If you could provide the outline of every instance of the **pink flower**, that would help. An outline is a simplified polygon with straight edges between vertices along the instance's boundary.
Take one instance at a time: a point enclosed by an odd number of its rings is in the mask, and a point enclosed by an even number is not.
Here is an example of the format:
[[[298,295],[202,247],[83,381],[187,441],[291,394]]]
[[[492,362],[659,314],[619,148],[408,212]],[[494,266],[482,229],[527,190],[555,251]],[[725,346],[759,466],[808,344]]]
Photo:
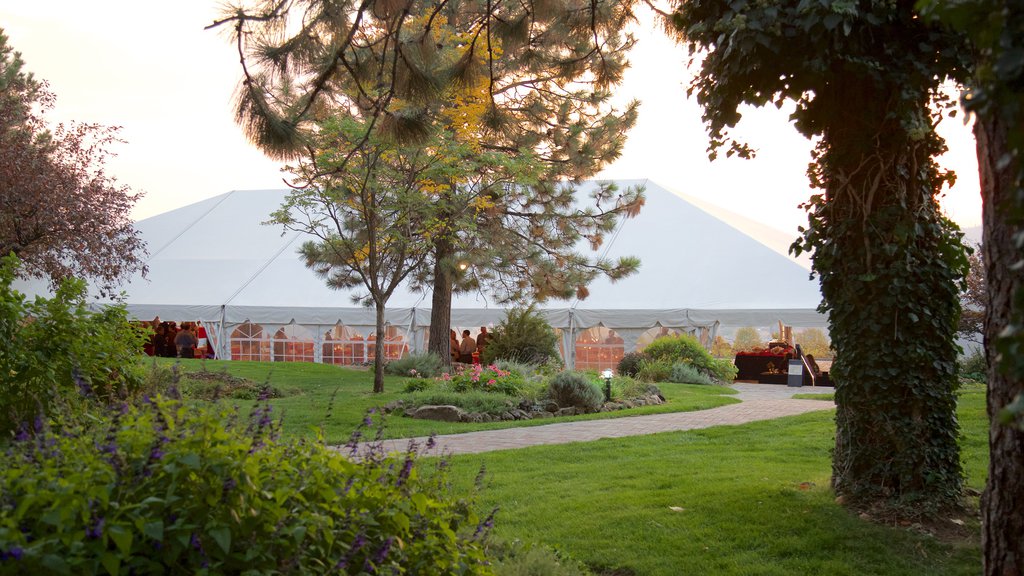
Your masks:
[[[451,377],[449,373],[443,373],[441,377],[442,380],[447,381],[451,380]]]
[[[496,380],[492,378],[493,379],[488,380],[487,384],[492,386],[496,384]]]

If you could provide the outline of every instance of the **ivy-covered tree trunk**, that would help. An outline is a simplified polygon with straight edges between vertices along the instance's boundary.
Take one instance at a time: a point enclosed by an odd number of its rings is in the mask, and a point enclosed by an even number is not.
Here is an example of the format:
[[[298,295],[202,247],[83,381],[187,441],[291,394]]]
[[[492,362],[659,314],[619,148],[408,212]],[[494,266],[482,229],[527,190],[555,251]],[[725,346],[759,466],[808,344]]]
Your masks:
[[[386,302],[379,300],[375,303],[376,321],[376,337],[374,343],[375,356],[374,361],[374,378],[373,393],[384,393],[384,388],[383,367],[386,360],[385,355],[385,316]]]
[[[818,161],[810,176],[826,194],[814,200],[808,237],[814,247],[814,269],[819,275],[837,357],[831,371],[836,384],[837,424],[832,480],[835,491],[857,506],[899,508],[905,513],[927,512],[954,503],[960,494],[962,473],[959,456],[955,398],[957,349],[953,338],[959,313],[957,278],[964,259],[959,240],[940,213],[935,197],[943,180],[932,159],[943,145],[931,129],[926,88],[919,91],[919,130],[908,130],[906,109],[895,114],[892,103],[906,97],[908,88],[839,70],[834,82],[819,96],[838,111],[857,109],[857,114],[833,114],[816,153]]]
[[[455,255],[455,247],[449,238],[438,238],[435,245],[431,318],[430,322],[428,352],[439,356],[445,364],[449,364],[451,360],[450,340],[451,320],[451,305],[454,281],[452,266],[452,260]]]
[[[1021,271],[1013,269],[1005,263],[1018,261],[1021,253],[1012,240],[1022,229],[1007,219],[1008,212],[1005,208],[1013,199],[1012,166],[998,162],[1006,153],[1007,129],[997,113],[988,117],[979,114],[975,127],[983,203],[983,245],[987,279],[988,303],[985,320],[985,347],[989,367],[987,409],[990,422],[989,442],[990,454],[988,481],[982,502],[982,535],[985,575],[1024,574],[1024,431],[1002,422],[999,413],[1024,391],[1024,382],[1007,371],[1000,369],[996,343],[1000,335],[1010,322],[1014,296],[1024,285]]]

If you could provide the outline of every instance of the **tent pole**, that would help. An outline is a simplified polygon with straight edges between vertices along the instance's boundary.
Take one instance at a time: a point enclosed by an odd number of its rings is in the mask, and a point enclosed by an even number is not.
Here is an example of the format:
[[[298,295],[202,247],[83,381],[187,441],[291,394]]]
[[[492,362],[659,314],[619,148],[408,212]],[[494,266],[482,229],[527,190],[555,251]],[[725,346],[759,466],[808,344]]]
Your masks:
[[[565,343],[567,366],[570,370],[575,370],[576,364],[575,344],[576,340],[575,331],[575,317],[574,312],[571,308],[569,311],[569,342]]]
[[[411,308],[411,318],[408,330],[410,345],[410,353],[416,354],[419,353],[419,342],[418,327],[416,319],[417,317],[417,311],[415,307]]]
[[[218,346],[217,357],[219,358],[231,360],[229,343],[226,342],[224,337],[226,320],[225,309],[225,305],[221,306],[220,322],[217,330],[218,336]]]
[[[315,329],[314,338],[313,361],[315,363],[323,363],[322,345],[323,339],[323,326],[317,324]]]

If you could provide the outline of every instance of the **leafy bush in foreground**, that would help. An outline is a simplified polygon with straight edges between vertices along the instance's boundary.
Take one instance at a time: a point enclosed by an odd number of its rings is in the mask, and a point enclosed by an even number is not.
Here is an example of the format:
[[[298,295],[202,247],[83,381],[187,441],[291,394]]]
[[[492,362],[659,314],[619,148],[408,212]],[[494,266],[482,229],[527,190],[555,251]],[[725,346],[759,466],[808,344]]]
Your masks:
[[[581,374],[575,372],[568,371],[558,374],[552,378],[548,386],[548,394],[551,400],[555,401],[560,407],[576,407],[583,408],[589,411],[595,411],[603,404],[604,396],[600,389]]]
[[[39,297],[31,301],[11,287],[19,263],[15,257],[5,257],[0,265],[0,343],[0,400],[0,437],[4,437],[38,417],[49,417],[61,409],[79,413],[89,401],[107,402],[133,397],[143,384],[144,372],[137,360],[145,336],[129,322],[124,306],[110,306],[98,312],[88,311],[85,300],[85,284],[79,280],[68,280],[59,285],[52,299]]]
[[[449,494],[442,464],[434,474],[423,474],[417,464],[417,449],[413,444],[405,455],[387,456],[378,447],[360,452],[354,461],[318,442],[278,442],[269,405],[258,405],[247,421],[233,413],[192,406],[159,397],[148,403],[108,414],[105,422],[56,432],[43,428],[14,440],[0,463],[0,573],[231,573],[266,574],[333,573],[490,574],[482,549],[492,519],[478,520],[469,505]],[[356,455],[360,430],[353,437],[348,454]]]

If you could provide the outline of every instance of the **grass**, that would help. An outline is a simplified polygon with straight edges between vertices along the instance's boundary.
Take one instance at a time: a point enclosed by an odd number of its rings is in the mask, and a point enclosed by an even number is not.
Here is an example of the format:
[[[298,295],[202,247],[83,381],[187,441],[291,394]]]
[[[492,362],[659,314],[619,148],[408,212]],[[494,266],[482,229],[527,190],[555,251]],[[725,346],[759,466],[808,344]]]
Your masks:
[[[481,466],[488,470],[480,508],[499,507],[495,534],[502,539],[544,543],[588,564],[596,573],[616,576],[698,574],[751,575],[815,574],[954,575],[978,574],[981,563],[976,520],[964,517],[974,536],[960,541],[943,542],[907,528],[881,526],[863,520],[836,504],[829,483],[834,424],[831,412],[815,413],[746,425],[453,457],[452,470],[457,489],[468,489]],[[275,385],[301,389],[303,394],[272,402],[286,411],[286,434],[303,434],[322,420],[334,394],[333,413],[326,427],[329,441],[342,441],[367,408],[396,399],[405,379],[388,377],[385,395],[370,395],[370,373],[313,364],[207,363],[207,370],[222,370],[261,382],[269,376]],[[987,427],[984,386],[966,386],[960,392],[959,410],[966,484],[977,491],[983,489],[987,467]],[[699,409],[730,402],[722,388],[662,384],[672,410]],[[387,422],[387,437],[427,434],[432,427],[439,433],[508,427],[513,423],[455,425],[391,417]],[[648,407],[611,414],[616,417],[653,411]],[[198,360],[184,369],[200,369]]]
[[[822,400],[825,401],[834,401],[834,393],[803,393],[801,394],[794,394],[791,398],[798,399]]]
[[[836,505],[829,484],[834,425],[832,412],[817,412],[800,416],[738,426],[454,457],[452,466],[459,486],[468,486],[482,465],[487,472],[482,508],[499,507],[495,533],[500,538],[542,542],[563,550],[601,574],[656,576],[698,574],[751,575],[827,574],[832,575],[962,575],[979,573],[980,555],[976,519],[964,518],[975,536],[948,544],[910,529],[875,525]],[[983,389],[961,391],[960,414],[963,431],[964,464],[968,486],[980,490],[985,482],[987,428]]]
[[[267,382],[296,394],[271,400],[277,414],[284,414],[283,434],[289,437],[310,436],[322,424],[328,444],[343,444],[369,409],[380,407],[403,396],[401,392],[408,378],[386,375],[384,394],[372,394],[373,372],[312,363],[274,363],[235,361],[181,360],[182,371],[222,371],[260,383]],[[556,421],[589,420],[661,413],[700,410],[737,402],[734,390],[724,387],[666,383],[659,385],[668,403],[657,406],[646,406],[626,410],[561,418]],[[482,423],[449,423],[407,418],[396,414],[385,417],[384,438],[399,438],[550,424],[552,419]],[[254,402],[244,400],[228,400],[246,411]],[[156,359],[161,365],[174,365],[174,359]]]

